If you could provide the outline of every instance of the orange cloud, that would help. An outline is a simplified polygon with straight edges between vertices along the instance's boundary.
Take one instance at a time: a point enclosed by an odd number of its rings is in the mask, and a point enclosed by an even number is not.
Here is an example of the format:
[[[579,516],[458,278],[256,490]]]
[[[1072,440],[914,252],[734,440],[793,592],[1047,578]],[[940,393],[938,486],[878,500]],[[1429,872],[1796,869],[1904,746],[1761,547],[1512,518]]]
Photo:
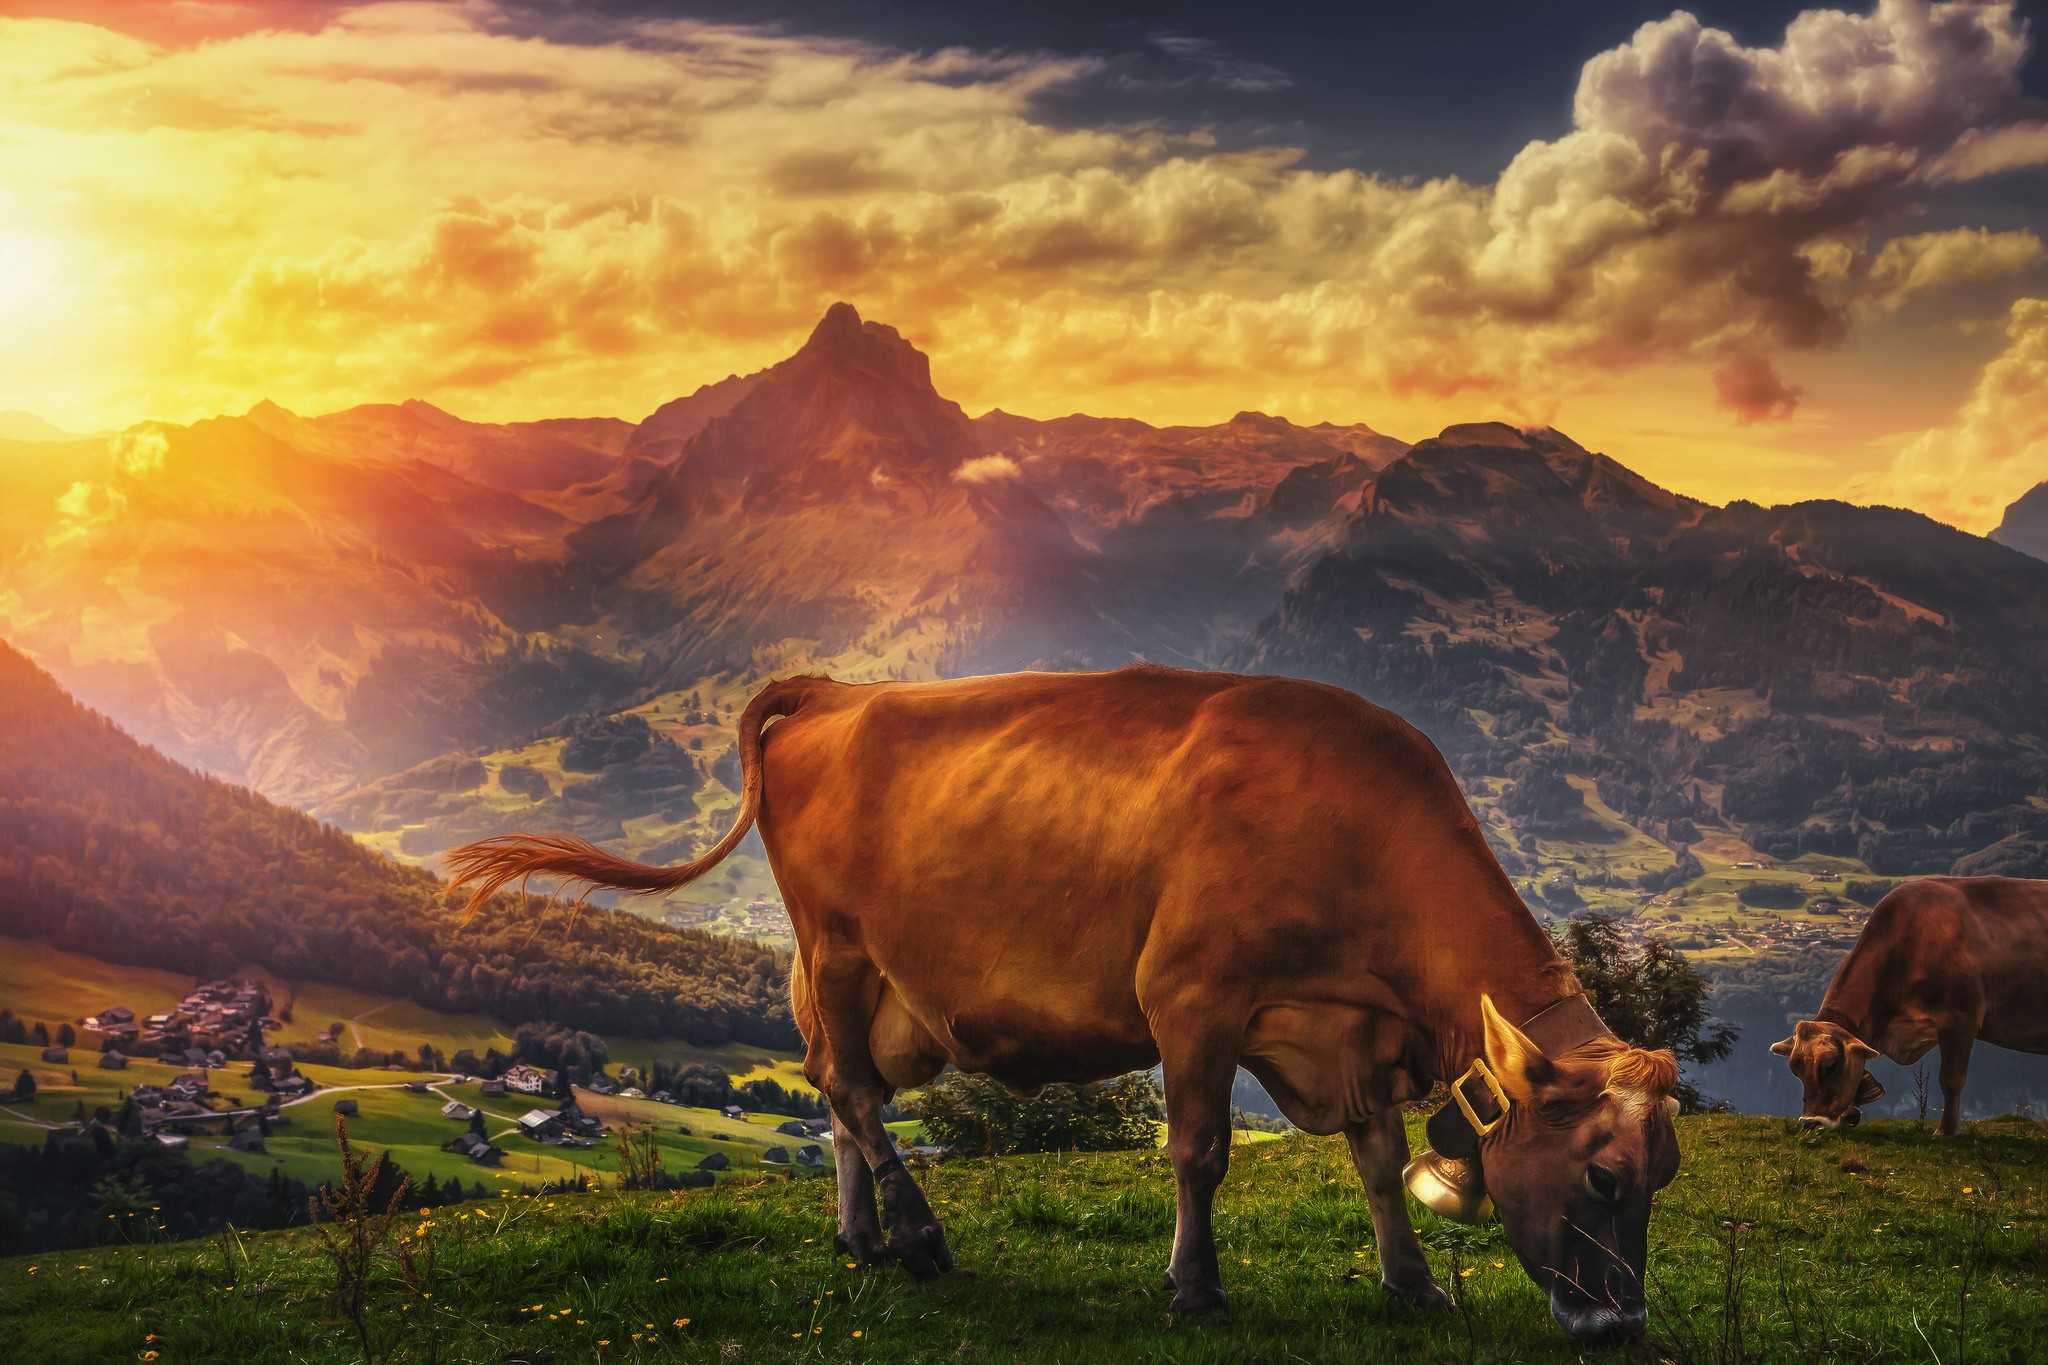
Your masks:
[[[1643,365],[1680,366],[1740,422],[1784,421],[1802,400],[1781,357],[1839,344],[1916,296],[2035,269],[2043,249],[2031,232],[1890,234],[1948,184],[2041,161],[2017,85],[2027,38],[2010,5],[1881,3],[1870,15],[1808,12],[1771,48],[1750,48],[1680,12],[1586,62],[1568,134],[1527,145],[1490,185],[1311,170],[1286,146],[1223,151],[1198,132],[1047,127],[1030,116],[1035,95],[1099,73],[1096,61],[1040,54],[905,54],[862,44],[684,22],[622,21],[572,44],[516,34],[483,1],[346,8],[312,31],[252,31],[172,48],[80,23],[0,20],[0,234],[82,245],[27,326],[0,342],[0,399],[81,427],[238,409],[265,395],[305,411],[417,395],[486,417],[645,412],[686,386],[777,358],[833,298],[849,297],[936,353],[942,386],[972,407],[1208,418],[1246,404],[1383,421],[1444,407],[1542,420],[1602,402]],[[1217,81],[1282,77],[1217,69]]]
[[[1954,424],[1922,433],[1910,441],[1869,491],[1875,498],[1915,508],[1983,534],[1998,523],[2005,507],[2038,483],[2048,480],[2048,299],[2026,298],[2014,302],[2007,319],[2005,348],[1985,367]]]

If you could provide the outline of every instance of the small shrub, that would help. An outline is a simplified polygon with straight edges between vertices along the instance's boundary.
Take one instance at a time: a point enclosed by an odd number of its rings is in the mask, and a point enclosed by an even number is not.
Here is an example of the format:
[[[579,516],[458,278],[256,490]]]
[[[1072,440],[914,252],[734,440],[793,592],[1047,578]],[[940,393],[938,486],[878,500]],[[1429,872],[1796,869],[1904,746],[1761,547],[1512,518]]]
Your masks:
[[[1145,1074],[1135,1073],[1108,1081],[1080,1085],[1050,1084],[1030,1098],[1019,1098],[991,1078],[953,1071],[923,1090],[913,1109],[931,1140],[958,1153],[969,1155],[1004,1155],[1029,1152],[1143,1150],[1158,1145],[1153,1121],[1162,1113],[1158,1086]]]
[[[1737,900],[1744,905],[1759,908],[1786,909],[1801,907],[1806,897],[1797,883],[1774,881],[1752,881],[1741,886],[1736,893]]]

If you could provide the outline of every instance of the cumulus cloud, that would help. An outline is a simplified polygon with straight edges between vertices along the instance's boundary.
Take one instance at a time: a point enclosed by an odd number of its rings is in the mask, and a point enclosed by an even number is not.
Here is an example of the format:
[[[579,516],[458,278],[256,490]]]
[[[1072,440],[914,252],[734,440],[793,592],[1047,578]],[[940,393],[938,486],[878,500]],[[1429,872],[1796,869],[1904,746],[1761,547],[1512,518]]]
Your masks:
[[[1862,297],[1863,311],[1872,316],[1889,315],[1915,296],[1966,283],[1980,283],[2003,276],[2020,274],[2036,266],[2044,257],[2043,243],[2032,231],[2021,230],[1994,233],[1981,229],[1957,229],[1897,237],[1884,244],[1870,267]]]
[[[966,484],[983,484],[1014,480],[1020,476],[1020,468],[1013,459],[1004,454],[991,454],[966,460],[955,471],[953,477],[958,482]]]
[[[518,33],[485,1],[347,8],[309,32],[263,32],[169,48],[79,25],[0,26],[0,185],[25,187],[22,212],[91,247],[96,268],[78,279],[73,350],[16,369],[100,423],[143,394],[166,417],[240,408],[264,394],[309,411],[367,398],[428,397],[486,416],[643,411],[708,376],[777,359],[833,298],[851,298],[935,353],[941,385],[970,404],[1029,410],[1186,411],[1250,376],[1303,407],[1359,415],[1404,394],[1544,420],[1561,398],[1645,364],[1682,364],[1742,422],[1789,417],[1800,391],[1780,374],[1786,354],[1834,345],[1916,296],[2035,267],[2041,246],[2030,232],[1895,234],[1947,185],[2042,160],[2018,81],[2028,39],[2010,4],[1882,2],[1869,14],[1802,13],[1777,46],[1751,47],[1680,12],[1585,63],[1567,134],[1527,145],[1490,185],[1309,170],[1288,146],[1220,151],[1199,129],[1048,127],[1030,112],[1042,92],[1101,73],[1097,59],[1038,53],[900,53],[859,43],[696,23],[579,17],[573,40]],[[1224,85],[1285,81],[1192,38],[1157,34],[1154,44]]]
[[[169,451],[169,442],[161,429],[153,424],[144,424],[117,434],[110,443],[110,450],[120,474],[132,479],[142,478],[161,469]]]
[[[1871,491],[1876,498],[1916,508],[1980,533],[1997,524],[2005,507],[2048,476],[2048,299],[2024,298],[2013,303],[2007,320],[2005,349],[1985,367],[1953,425],[1920,433],[1899,452],[1892,466]]]

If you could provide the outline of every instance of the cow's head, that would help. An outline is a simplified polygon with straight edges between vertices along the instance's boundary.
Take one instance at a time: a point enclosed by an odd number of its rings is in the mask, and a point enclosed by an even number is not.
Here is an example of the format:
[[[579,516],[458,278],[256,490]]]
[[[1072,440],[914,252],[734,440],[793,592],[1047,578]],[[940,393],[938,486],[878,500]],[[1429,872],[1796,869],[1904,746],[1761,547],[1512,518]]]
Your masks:
[[[1881,1098],[1886,1090],[1867,1069],[1867,1064],[1879,1051],[1832,1021],[1804,1020],[1797,1024],[1793,1035],[1772,1045],[1771,1051],[1785,1058],[1803,1086],[1801,1122],[1805,1127],[1835,1129],[1860,1122],[1861,1106]]]
[[[1641,1334],[1647,1317],[1644,1294],[1648,1222],[1653,1194],[1676,1176],[1680,1157],[1672,1123],[1677,1066],[1671,1053],[1630,1048],[1609,1035],[1578,1047],[1559,1059],[1549,1057],[1484,999],[1485,1060],[1506,1110],[1480,1126],[1471,1150],[1445,1154],[1466,1157],[1500,1216],[1511,1246],[1531,1277],[1549,1296],[1553,1317],[1573,1337],[1589,1341],[1611,1341]]]

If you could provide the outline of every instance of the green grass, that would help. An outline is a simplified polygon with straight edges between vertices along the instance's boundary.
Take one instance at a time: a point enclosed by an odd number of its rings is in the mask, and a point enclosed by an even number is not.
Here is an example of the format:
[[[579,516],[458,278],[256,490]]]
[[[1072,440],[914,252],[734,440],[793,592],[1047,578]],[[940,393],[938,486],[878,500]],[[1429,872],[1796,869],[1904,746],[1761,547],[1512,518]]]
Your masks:
[[[1459,1286],[1462,1316],[1412,1310],[1381,1292],[1367,1215],[1341,1142],[1295,1137],[1238,1150],[1218,1204],[1218,1237],[1234,1311],[1212,1320],[1175,1323],[1157,1286],[1173,1224],[1171,1173],[1160,1153],[961,1160],[920,1173],[947,1228],[961,1270],[927,1286],[889,1270],[851,1270],[832,1251],[832,1182],[772,1179],[680,1194],[497,1199],[445,1209],[404,1229],[437,1250],[430,1299],[402,1287],[392,1272],[378,1288],[376,1322],[403,1335],[399,1359],[499,1362],[515,1351],[557,1362],[765,1359],[930,1361],[1569,1360],[1600,1357],[1567,1346],[1494,1225],[1469,1230],[1418,1217],[1439,1280]],[[2038,1360],[2048,1264],[2048,1132],[2013,1119],[1969,1126],[1961,1140],[1941,1144],[1910,1122],[1870,1122],[1849,1135],[1804,1135],[1782,1120],[1704,1116],[1680,1121],[1686,1169],[1661,1199],[1651,1230],[1652,1338],[1633,1358],[1671,1360]],[[15,1358],[54,1362],[130,1359],[155,1349],[163,1362],[361,1359],[324,1304],[331,1277],[303,1231],[248,1236],[228,1256],[214,1243],[109,1248],[0,1261],[0,1311]],[[1729,1323],[1741,1324],[1741,1351],[1719,1349]],[[1731,1236],[1739,1289],[1727,1294]]]
[[[359,1112],[347,1122],[352,1142],[386,1153],[418,1181],[459,1179],[467,1186],[479,1181],[488,1189],[522,1190],[581,1175],[608,1182],[617,1170],[617,1153],[610,1137],[587,1149],[535,1144],[516,1132],[517,1119],[533,1107],[553,1108],[552,1102],[519,1095],[485,1099],[476,1083],[438,1085],[426,1094],[411,1093],[385,1073],[358,1073],[355,1084],[373,1087],[326,1093],[285,1109],[293,1122],[273,1129],[262,1153],[235,1152],[217,1134],[192,1139],[190,1153],[195,1161],[220,1156],[262,1175],[274,1166],[310,1183],[333,1178],[338,1170],[334,1133],[334,1102],[342,1098],[355,1099]],[[724,1152],[735,1171],[765,1170],[762,1155],[775,1145],[793,1149],[807,1141],[774,1133],[784,1115],[755,1115],[732,1121],[713,1110],[611,1100],[586,1094],[582,1098],[591,1111],[615,1127],[622,1123],[653,1126],[667,1171],[687,1171],[712,1152]],[[442,1116],[439,1109],[451,1098],[484,1110],[489,1137],[507,1153],[499,1167],[479,1166],[439,1148],[468,1126]]]
[[[84,955],[61,950],[39,941],[0,938],[0,1004],[28,1022],[46,1021],[53,1032],[59,1023],[75,1022],[110,1006],[127,1003],[141,1016],[172,1005],[191,989],[193,979],[188,975],[142,967],[115,965]]]

